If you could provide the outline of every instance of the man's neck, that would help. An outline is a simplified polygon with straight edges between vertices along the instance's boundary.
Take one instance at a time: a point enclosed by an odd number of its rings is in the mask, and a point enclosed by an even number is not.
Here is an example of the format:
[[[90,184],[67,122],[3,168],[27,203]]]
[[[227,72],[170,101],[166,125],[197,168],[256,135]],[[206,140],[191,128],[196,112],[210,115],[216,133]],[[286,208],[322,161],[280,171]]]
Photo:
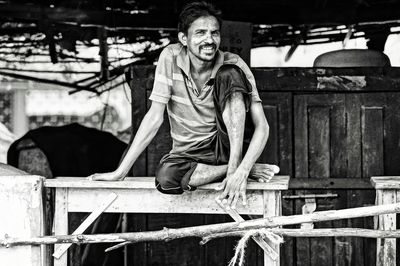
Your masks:
[[[190,54],[189,53],[190,66],[190,70],[191,74],[200,75],[207,72],[212,71],[212,69],[214,65],[215,60],[211,61],[204,61]]]

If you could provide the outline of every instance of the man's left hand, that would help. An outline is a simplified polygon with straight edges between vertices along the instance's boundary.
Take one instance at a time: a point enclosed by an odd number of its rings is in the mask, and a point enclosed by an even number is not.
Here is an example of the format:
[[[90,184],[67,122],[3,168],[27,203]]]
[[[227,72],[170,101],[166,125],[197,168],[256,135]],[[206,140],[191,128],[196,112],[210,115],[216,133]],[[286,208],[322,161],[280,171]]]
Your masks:
[[[247,183],[248,172],[240,169],[240,166],[232,175],[228,175],[223,181],[215,190],[223,190],[223,192],[218,196],[216,200],[221,202],[229,208],[235,209],[238,201],[241,196],[242,198],[243,205],[246,205],[247,203],[246,191]]]

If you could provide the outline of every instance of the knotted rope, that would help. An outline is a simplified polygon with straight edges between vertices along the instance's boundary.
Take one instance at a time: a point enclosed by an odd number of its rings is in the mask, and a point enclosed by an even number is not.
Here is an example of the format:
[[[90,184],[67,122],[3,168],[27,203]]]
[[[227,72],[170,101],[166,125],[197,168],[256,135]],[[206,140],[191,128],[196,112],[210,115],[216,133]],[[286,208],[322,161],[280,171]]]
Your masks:
[[[238,242],[235,248],[235,253],[228,265],[229,266],[234,266],[238,263],[238,266],[244,266],[245,251],[248,241],[251,237],[258,236],[267,239],[274,244],[279,244],[283,243],[283,238],[280,236],[272,232],[268,229],[262,228],[263,229],[258,229],[250,230],[243,235],[243,236]]]

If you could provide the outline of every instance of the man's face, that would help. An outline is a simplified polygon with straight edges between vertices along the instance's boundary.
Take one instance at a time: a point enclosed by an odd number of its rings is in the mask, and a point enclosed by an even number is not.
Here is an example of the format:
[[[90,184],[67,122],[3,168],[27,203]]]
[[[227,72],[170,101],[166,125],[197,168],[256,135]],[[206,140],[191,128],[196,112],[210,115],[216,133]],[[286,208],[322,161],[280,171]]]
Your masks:
[[[183,38],[186,38],[186,43],[188,50],[190,56],[193,56],[199,60],[209,62],[213,60],[218,49],[219,48],[221,39],[220,34],[220,27],[218,22],[216,18],[212,16],[208,16],[204,17],[201,17],[195,20],[190,26],[187,35]]]

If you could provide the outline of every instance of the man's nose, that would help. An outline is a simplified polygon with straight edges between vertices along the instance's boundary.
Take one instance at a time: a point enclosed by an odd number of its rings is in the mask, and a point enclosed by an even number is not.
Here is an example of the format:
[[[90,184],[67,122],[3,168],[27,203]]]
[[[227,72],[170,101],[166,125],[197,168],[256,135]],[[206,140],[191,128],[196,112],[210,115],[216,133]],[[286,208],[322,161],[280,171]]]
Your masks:
[[[206,37],[205,41],[208,43],[214,43],[214,40],[211,33],[207,33],[205,37]]]

